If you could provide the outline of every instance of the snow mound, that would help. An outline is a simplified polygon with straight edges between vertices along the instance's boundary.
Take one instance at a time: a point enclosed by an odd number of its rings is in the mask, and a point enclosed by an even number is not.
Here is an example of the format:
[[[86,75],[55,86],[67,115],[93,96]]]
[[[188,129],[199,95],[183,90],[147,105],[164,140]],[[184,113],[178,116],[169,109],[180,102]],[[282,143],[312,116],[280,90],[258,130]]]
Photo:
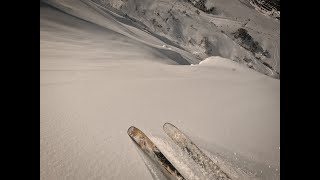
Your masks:
[[[225,68],[236,68],[249,69],[244,66],[240,64],[229,59],[218,56],[213,56],[208,58],[207,58],[199,63],[199,65],[204,66],[213,66]]]

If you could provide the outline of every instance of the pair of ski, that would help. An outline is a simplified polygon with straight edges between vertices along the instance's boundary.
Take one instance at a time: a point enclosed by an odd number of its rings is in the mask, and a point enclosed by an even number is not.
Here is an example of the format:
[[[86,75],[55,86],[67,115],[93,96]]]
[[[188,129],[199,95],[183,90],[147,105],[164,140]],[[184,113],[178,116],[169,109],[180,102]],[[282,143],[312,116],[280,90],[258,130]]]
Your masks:
[[[163,125],[163,129],[165,132],[179,147],[188,152],[192,159],[198,164],[207,172],[213,175],[214,179],[222,180],[231,179],[227,174],[204,153],[183,133],[178,128],[168,122]],[[142,131],[132,125],[128,130],[128,134],[131,138],[138,146],[138,147],[159,165],[163,172],[169,176],[172,179],[184,180],[185,179],[156,146]]]

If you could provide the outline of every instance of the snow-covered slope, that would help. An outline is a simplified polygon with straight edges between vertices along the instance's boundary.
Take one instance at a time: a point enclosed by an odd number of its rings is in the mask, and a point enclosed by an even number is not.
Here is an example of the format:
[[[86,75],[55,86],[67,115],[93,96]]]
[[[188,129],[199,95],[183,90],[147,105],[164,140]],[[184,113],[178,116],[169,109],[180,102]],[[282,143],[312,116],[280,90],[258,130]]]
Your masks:
[[[214,7],[214,11],[209,13],[204,12],[195,7],[187,0],[179,0],[175,1],[167,0],[125,0],[121,1],[117,0],[92,0],[91,4],[102,11],[111,10],[116,12],[125,17],[144,30],[170,40],[173,43],[183,48],[197,57],[201,60],[210,56],[219,56],[234,60],[271,77],[279,78],[280,71],[279,38],[280,23],[277,19],[271,18],[263,15],[254,9],[247,0],[203,0],[208,8]],[[246,29],[252,38],[250,41],[255,42],[257,47],[250,45],[250,49],[244,49],[242,41],[235,39],[234,34],[240,28]]]
[[[138,127],[151,137],[159,148],[167,154],[172,146],[162,130],[162,125],[166,122],[171,122],[183,130],[201,148],[211,157],[220,162],[226,162],[225,169],[240,169],[234,173],[241,178],[280,179],[280,155],[279,80],[264,75],[228,59],[227,47],[233,47],[235,52],[242,53],[241,48],[237,49],[226,35],[214,35],[220,53],[204,60],[195,57],[190,50],[201,51],[196,46],[187,48],[182,42],[178,43],[168,36],[141,28],[138,23],[134,23],[119,12],[99,8],[90,1],[63,0],[40,3],[40,71],[41,75],[40,84],[40,154],[40,179],[153,179],[126,131],[132,125]],[[162,7],[150,1],[133,1],[138,5],[149,5],[150,11],[152,6]],[[168,1],[156,1],[161,2],[169,4]],[[195,36],[201,36],[195,32]]]

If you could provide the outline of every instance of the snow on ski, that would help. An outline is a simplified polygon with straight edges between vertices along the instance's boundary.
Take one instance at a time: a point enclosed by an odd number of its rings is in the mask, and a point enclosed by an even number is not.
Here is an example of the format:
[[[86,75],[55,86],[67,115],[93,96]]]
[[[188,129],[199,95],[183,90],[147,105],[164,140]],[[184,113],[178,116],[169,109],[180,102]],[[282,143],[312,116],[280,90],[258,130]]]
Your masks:
[[[157,163],[161,169],[163,173],[170,177],[172,179],[185,180],[185,179],[176,169],[161,152],[155,145],[142,131],[137,128],[133,126],[132,126],[128,129],[127,133],[131,138],[138,146],[142,151],[146,153],[149,157]]]
[[[223,172],[221,168],[216,164],[204,153],[184,134],[178,128],[173,125],[169,123],[164,123],[163,128],[167,135],[181,148],[188,152],[188,153],[194,161],[202,167],[213,178],[219,180],[223,180],[232,179],[224,172]]]

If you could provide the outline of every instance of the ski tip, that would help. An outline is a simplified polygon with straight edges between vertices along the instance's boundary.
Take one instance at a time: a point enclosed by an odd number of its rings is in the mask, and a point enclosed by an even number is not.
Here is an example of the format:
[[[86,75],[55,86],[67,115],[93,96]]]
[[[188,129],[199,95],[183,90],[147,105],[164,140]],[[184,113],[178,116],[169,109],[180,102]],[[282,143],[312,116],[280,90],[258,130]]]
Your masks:
[[[165,124],[164,122],[163,129],[165,129],[171,127],[172,127],[176,128],[177,127],[172,124],[168,122],[166,122]]]
[[[135,126],[130,126],[127,131],[128,135],[131,136],[133,131],[138,128],[134,127]]]
[[[167,122],[165,124],[164,122],[163,128],[167,127],[168,126],[173,126],[171,123]]]

